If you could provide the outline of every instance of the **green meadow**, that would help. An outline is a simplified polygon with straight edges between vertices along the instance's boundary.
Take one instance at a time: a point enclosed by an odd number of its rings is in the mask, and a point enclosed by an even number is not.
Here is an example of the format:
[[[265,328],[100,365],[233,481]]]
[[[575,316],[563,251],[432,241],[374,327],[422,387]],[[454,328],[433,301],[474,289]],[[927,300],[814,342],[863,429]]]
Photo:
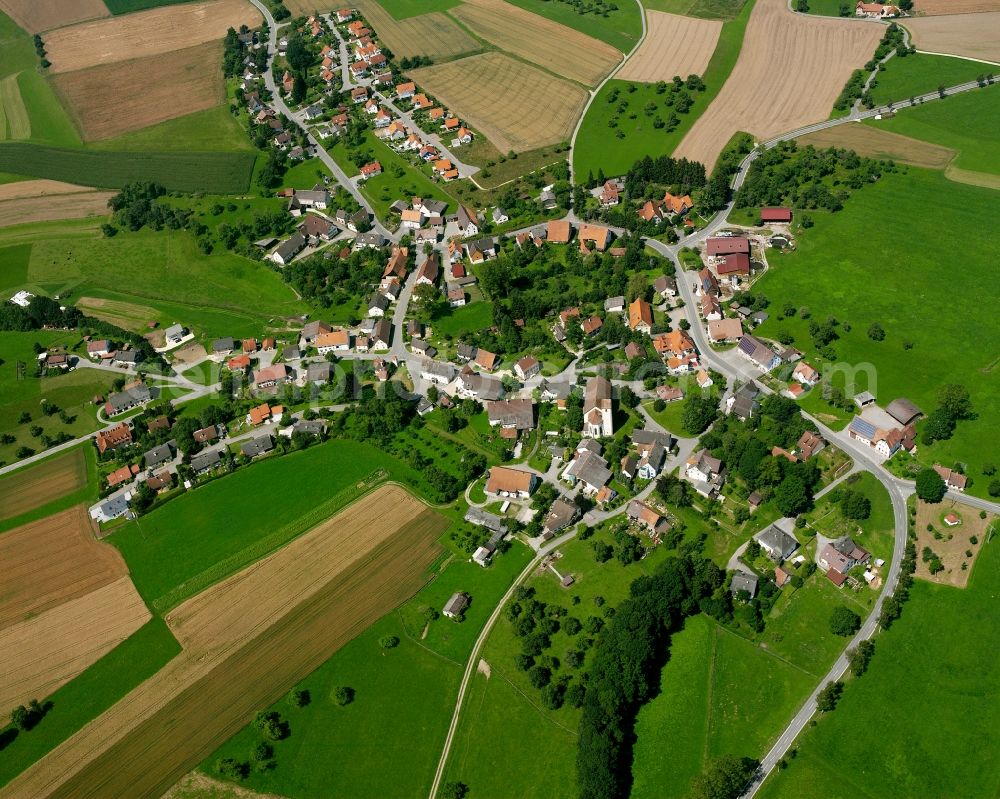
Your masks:
[[[993,744],[993,732],[1000,723],[1000,661],[994,655],[994,643],[1000,633],[1000,619],[995,612],[995,598],[1000,588],[1000,546],[995,540],[983,547],[967,589],[916,582],[899,620],[875,638],[875,652],[866,675],[849,682],[834,712],[819,717],[816,726],[807,729],[798,742],[796,756],[766,783],[760,795],[766,799],[782,799],[812,795],[833,799],[880,799],[886,797],[918,796],[933,799],[962,796],[971,799],[994,797],[1000,792],[1000,759]]]
[[[920,460],[968,463],[968,473],[978,480],[971,490],[981,494],[989,481],[978,477],[984,463],[993,460],[998,441],[996,419],[1000,409],[1000,375],[997,370],[997,353],[987,332],[993,329],[994,309],[1000,299],[1000,285],[993,278],[991,255],[995,250],[992,221],[1000,210],[1000,195],[996,191],[950,182],[941,173],[906,167],[853,194],[842,211],[831,215],[816,213],[816,226],[800,234],[795,252],[769,255],[771,268],[756,287],[771,300],[771,317],[759,330],[764,336],[775,338],[784,331],[817,367],[822,367],[808,330],[812,316],[822,321],[831,314],[839,321],[838,339],[831,343],[839,361],[859,377],[849,395],[869,387],[883,405],[900,396],[909,398],[928,414],[936,407],[938,386],[945,382],[961,383],[969,389],[977,419],[960,422],[952,439],[919,448]],[[906,221],[905,227],[871,224],[889,208],[893,218]],[[884,341],[873,341],[866,333],[873,322],[880,322],[886,334]],[[800,311],[794,318],[781,318],[786,303]],[[844,385],[843,371],[833,384]],[[927,202],[932,197],[947,202]]]
[[[648,0],[643,4],[647,9],[700,18],[729,20],[737,16],[745,4],[745,0]]]
[[[910,98],[935,91],[942,85],[947,87],[975,80],[989,68],[984,64],[963,59],[917,53],[901,58],[894,56],[881,67],[871,91],[872,97],[878,105],[893,102],[898,106],[908,102]]]
[[[639,41],[642,31],[641,10],[636,4],[629,2],[616,3],[608,2],[603,7],[604,13],[597,13],[563,0],[512,0],[513,4],[562,24],[607,43],[627,54]]]

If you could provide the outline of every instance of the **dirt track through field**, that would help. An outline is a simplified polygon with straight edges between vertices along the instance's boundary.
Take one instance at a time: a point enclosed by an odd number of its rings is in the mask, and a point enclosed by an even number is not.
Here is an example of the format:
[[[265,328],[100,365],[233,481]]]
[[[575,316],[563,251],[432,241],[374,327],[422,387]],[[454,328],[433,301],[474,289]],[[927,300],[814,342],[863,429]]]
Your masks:
[[[96,141],[113,137],[194,112],[214,107],[225,101],[225,87],[219,67],[222,57],[222,42],[207,42],[196,46],[138,59],[113,63],[56,75],[55,86],[76,120],[85,141]],[[122,93],[122,87],[130,84],[135,75],[157,75],[156,80],[145,85],[141,91]]]
[[[568,140],[587,99],[586,90],[501,53],[491,52],[413,71],[411,77],[493,143],[500,152],[523,152]]]
[[[568,27],[501,0],[468,0],[450,12],[477,35],[504,51],[537,64],[555,73],[592,87],[620,62],[621,54],[616,48]],[[540,107],[536,112],[545,113]]]
[[[784,0],[758,0],[751,14],[740,55],[730,76],[716,97],[679,144],[673,155],[702,162],[711,170],[721,151],[737,131],[749,131],[759,140],[827,118],[835,100],[852,72],[870,59],[884,30],[882,26],[872,23],[811,17],[790,12]]]
[[[87,483],[87,472],[86,459],[82,448],[74,448],[68,452],[16,472],[0,480],[0,520],[8,519],[28,512],[82,488]]]
[[[229,27],[239,28],[241,24],[256,26],[260,24],[261,16],[252,5],[241,0],[211,0],[210,2],[184,3],[75,25],[52,32],[45,41],[52,72],[65,72],[165,53],[212,41],[221,40]],[[119,87],[122,97],[146,91],[158,81],[149,80],[150,75],[132,74],[129,80],[123,80]]]
[[[994,11],[1000,11],[1000,0],[920,0],[915,9],[918,16],[947,15]]]
[[[59,195],[48,198],[29,198],[0,202],[0,228],[35,222],[85,218],[93,216],[105,216],[110,213],[107,207],[108,200],[114,196],[114,192],[91,191],[72,195]]]
[[[675,75],[685,78],[693,73],[702,77],[715,50],[722,27],[722,21],[699,19],[655,11],[647,11],[647,36],[638,50],[615,76],[620,79],[642,82],[670,81]]]
[[[213,621],[198,616],[222,609],[225,599],[237,599],[247,611],[239,621],[239,631],[226,633],[227,647],[213,647],[209,653],[189,648],[106,712],[0,790],[0,797],[159,797],[241,727],[378,618],[415,593],[426,582],[428,566],[441,554],[437,540],[448,522],[393,485],[375,491],[316,530],[289,544],[290,556],[279,553],[247,569],[239,580],[226,581],[188,604],[183,620],[174,620],[194,643]],[[320,556],[320,542],[326,542],[329,557],[345,565],[318,587],[313,567],[300,561],[306,598],[290,608],[286,603],[294,588],[280,588],[282,595],[274,600],[266,593],[277,587],[268,571],[286,568],[285,560],[308,551]],[[345,547],[367,549],[361,556],[346,558],[339,552]],[[235,585],[256,593],[254,597],[233,597]],[[340,521],[351,518],[354,532],[340,530]],[[390,532],[369,529],[383,524]],[[263,629],[268,615],[273,623]]]
[[[903,23],[912,35],[913,44],[920,50],[954,55],[1000,63],[1000,10],[984,13],[972,13],[909,19]],[[984,68],[984,72],[989,72],[989,68]]]
[[[71,25],[82,21],[111,16],[102,0],[0,0],[0,9],[9,16],[22,28],[31,33],[37,33],[63,26]]]
[[[5,713],[17,705],[48,696],[131,635],[150,619],[151,615],[128,575],[85,595],[72,599],[31,618],[0,630],[0,652],[4,652],[0,688],[0,712]]]
[[[355,4],[374,29],[377,36],[397,57],[410,57],[418,55],[425,55],[435,59],[449,57],[480,50],[482,45],[445,14],[437,11],[397,21],[374,0],[361,0]]]

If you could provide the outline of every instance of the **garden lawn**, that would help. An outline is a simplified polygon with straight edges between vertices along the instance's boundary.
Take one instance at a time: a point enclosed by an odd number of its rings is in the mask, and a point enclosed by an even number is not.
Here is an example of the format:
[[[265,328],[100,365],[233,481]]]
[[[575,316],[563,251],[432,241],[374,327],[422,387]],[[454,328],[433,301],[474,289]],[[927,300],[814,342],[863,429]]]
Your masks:
[[[760,758],[811,690],[814,679],[746,640],[724,629],[704,615],[688,619],[684,629],[672,637],[669,659],[662,671],[660,692],[640,710],[636,727],[637,740],[632,767],[635,780],[631,796],[635,799],[680,799],[688,795],[692,779],[702,772],[708,760],[725,754]]]
[[[352,441],[334,440],[305,450],[263,460],[191,491],[114,533],[108,540],[122,551],[139,592],[158,612],[165,612],[182,600],[274,550],[326,518],[360,495],[355,485],[379,471],[395,479],[421,486],[421,478],[410,467],[371,445]]]
[[[904,174],[886,175],[879,182],[853,194],[838,214],[816,216],[816,226],[800,234],[796,252],[770,256],[771,268],[755,287],[769,298],[774,311],[758,332],[773,339],[786,330],[815,366],[823,367],[808,332],[809,319],[781,319],[778,311],[788,302],[797,308],[808,307],[819,320],[832,313],[840,322],[840,338],[832,343],[838,361],[862,370],[868,366],[875,379],[870,386],[862,373],[855,386],[847,386],[847,396],[869,388],[883,405],[902,395],[929,414],[936,407],[938,387],[948,381],[967,386],[978,419],[959,422],[952,440],[918,447],[920,460],[968,464],[968,474],[978,478],[984,461],[993,460],[998,442],[996,420],[1000,414],[1000,372],[990,336],[995,327],[993,310],[1000,301],[1000,285],[992,277],[992,263],[987,254],[996,250],[991,221],[1000,211],[1000,192],[951,182],[940,173],[910,167]],[[894,226],[872,226],[869,221],[889,207],[917,236],[901,235]],[[868,326],[877,321],[884,327],[886,339],[878,343],[867,337]],[[989,480],[979,478],[970,490],[981,494]],[[943,201],[929,205],[927,197],[938,197]],[[844,385],[842,373],[833,384]]]
[[[371,202],[378,217],[384,221],[389,217],[389,206],[397,200],[418,197],[438,199],[448,203],[450,208],[455,208],[456,200],[422,170],[412,164],[403,156],[397,153],[372,135],[369,140],[370,148],[375,160],[379,161],[383,170],[381,174],[361,182],[360,188],[365,197]]]
[[[975,80],[989,69],[984,64],[963,59],[917,53],[901,58],[895,56],[887,62],[879,72],[871,93],[876,104],[881,105],[892,102],[898,105],[912,97],[937,90],[939,86],[951,86]],[[910,115],[911,111],[906,109],[902,115]]]
[[[0,786],[5,784],[118,701],[134,688],[161,668],[182,649],[160,618],[155,617],[135,633],[49,697],[39,697],[49,709],[40,723],[32,731],[18,733],[11,741],[8,737],[15,732],[11,726],[0,732],[4,756],[0,760]]]
[[[577,6],[563,0],[510,0],[513,4],[555,21],[612,45],[624,53],[628,53],[638,42],[642,32],[641,9],[635,4],[624,3],[617,5],[613,3],[606,3],[604,8],[615,7],[602,16],[595,13],[582,13],[583,6]]]
[[[960,153],[952,164],[958,168],[1000,175],[1000,87],[994,86],[949,97],[941,101],[934,101],[915,108],[901,109],[894,118],[866,124],[883,126],[886,130],[955,149]],[[956,206],[969,201],[959,193]]]
[[[453,309],[433,323],[434,337],[449,337],[459,340],[465,335],[471,332],[485,330],[493,325],[493,306],[491,302],[485,301],[475,302]]]
[[[814,795],[834,799],[875,799],[888,796],[918,796],[930,799],[961,796],[970,799],[986,799],[1000,794],[1000,762],[992,736],[1000,721],[1000,661],[994,655],[994,644],[1000,634],[1000,617],[995,612],[995,599],[1000,589],[1000,544],[995,539],[981,550],[968,587],[961,589],[915,581],[900,619],[875,638],[875,653],[865,676],[849,682],[835,712],[819,718],[817,726],[807,730],[798,743],[798,756],[766,784],[760,795],[769,799]],[[921,706],[930,712],[914,713]]]

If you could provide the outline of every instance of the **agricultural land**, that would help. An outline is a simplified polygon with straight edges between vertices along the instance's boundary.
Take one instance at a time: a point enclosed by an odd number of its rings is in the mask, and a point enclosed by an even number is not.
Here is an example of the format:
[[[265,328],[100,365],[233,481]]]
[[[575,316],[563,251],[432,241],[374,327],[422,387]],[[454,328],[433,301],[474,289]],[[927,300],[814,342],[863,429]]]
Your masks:
[[[649,10],[647,14],[648,33],[640,48],[616,74],[618,79],[644,82],[669,81],[676,75],[685,78],[690,74],[703,75],[715,50],[722,28],[722,21],[702,20]]]

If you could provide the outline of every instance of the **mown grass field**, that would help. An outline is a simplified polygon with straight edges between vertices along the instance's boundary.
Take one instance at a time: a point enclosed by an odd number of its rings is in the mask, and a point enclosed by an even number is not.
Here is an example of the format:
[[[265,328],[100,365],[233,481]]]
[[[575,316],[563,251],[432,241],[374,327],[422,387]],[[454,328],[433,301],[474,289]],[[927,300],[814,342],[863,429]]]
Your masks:
[[[937,90],[939,86],[952,86],[974,80],[989,70],[987,65],[963,59],[917,53],[901,58],[895,56],[887,62],[879,72],[871,92],[876,104],[894,103],[898,106],[902,104],[908,104],[909,98]]]
[[[251,152],[134,152],[82,150],[47,146],[26,142],[2,142],[0,146],[0,170],[102,188],[118,188],[127,183],[138,180],[150,180],[160,183],[170,190],[186,192],[207,192],[221,194],[239,194],[247,190],[256,155]]]
[[[993,459],[997,441],[995,420],[1000,412],[1000,387],[996,353],[989,338],[1000,287],[991,277],[990,259],[982,256],[993,251],[992,220],[1000,209],[1000,193],[948,181],[939,173],[910,167],[904,174],[889,175],[851,196],[839,214],[816,216],[816,226],[800,236],[795,253],[770,257],[771,269],[756,287],[770,299],[775,312],[759,331],[767,338],[786,330],[817,367],[821,365],[808,331],[809,321],[800,316],[783,320],[779,311],[787,302],[800,309],[806,307],[822,318],[831,313],[840,321],[839,339],[831,343],[839,361],[853,367],[874,366],[875,384],[868,387],[864,374],[849,395],[870,387],[883,405],[901,395],[909,398],[928,414],[936,407],[938,387],[945,382],[958,382],[968,387],[978,419],[960,422],[952,439],[918,448],[921,462],[968,463],[968,473],[977,480],[970,490],[982,494],[989,480],[980,477],[981,465]],[[901,237],[893,226],[871,226],[870,219],[888,208],[921,235]],[[867,338],[868,327],[878,320],[887,334],[881,343]],[[946,198],[946,202],[927,203],[929,197]],[[843,385],[842,375],[833,383]]]
[[[105,4],[110,12],[114,15],[126,14],[167,5],[174,5],[190,1],[188,0],[105,0]]]
[[[953,96],[918,107],[901,110],[893,119],[865,123],[883,127],[889,131],[952,148],[960,152],[953,165],[964,169],[1000,175],[1000,87],[992,86],[984,89]]]
[[[607,43],[627,54],[639,40],[642,30],[642,23],[638,6],[634,3],[608,4],[618,6],[613,10],[608,10],[606,17],[595,13],[579,13],[576,6],[562,0],[511,0],[512,4],[553,20]]]
[[[0,786],[5,784],[123,697],[131,690],[157,671],[180,651],[180,647],[163,621],[156,617],[75,678],[46,699],[45,705],[52,704],[43,720],[29,733],[17,733],[11,726],[0,731],[4,755],[0,760]]]
[[[253,152],[253,146],[238,119],[232,115],[225,104],[214,108],[199,111],[113,138],[89,144],[88,149],[132,152],[139,151],[181,152],[196,151]]]
[[[785,771],[777,771],[760,794],[768,799],[789,799],[807,794],[838,799],[875,799],[886,796],[963,797],[987,799],[1000,793],[1000,766],[991,735],[1000,720],[1000,662],[992,654],[992,644],[1000,633],[1000,619],[993,611],[1000,584],[1000,547],[996,540],[984,546],[966,590],[916,581],[900,620],[875,638],[876,649],[867,674],[848,684],[835,712],[823,717],[798,740],[798,753]],[[917,707],[928,708],[926,713],[914,713]]]
[[[379,4],[392,15],[394,19],[401,20],[418,15],[440,11],[446,11],[460,4],[460,0],[379,0]]]
[[[648,9],[687,16],[711,19],[731,19],[739,14],[746,0],[649,0],[643,4]]]
[[[310,692],[311,704],[298,711],[281,701],[273,707],[288,718],[293,735],[275,745],[277,766],[271,771],[252,774],[247,784],[251,788],[287,796],[418,797],[426,796],[450,717],[465,661],[486,619],[506,589],[531,557],[528,548],[518,543],[486,570],[465,560],[450,560],[432,582],[401,608],[381,620],[341,650],[297,687]],[[424,630],[423,609],[429,606],[439,610],[455,590],[468,591],[474,599],[461,624],[439,617]],[[205,761],[201,769],[214,776],[214,764],[219,757],[246,758],[259,734],[247,727]],[[355,689],[355,701],[344,707],[337,706],[332,695],[338,685]],[[382,650],[378,642],[385,635],[396,635],[401,644],[393,650]]]

